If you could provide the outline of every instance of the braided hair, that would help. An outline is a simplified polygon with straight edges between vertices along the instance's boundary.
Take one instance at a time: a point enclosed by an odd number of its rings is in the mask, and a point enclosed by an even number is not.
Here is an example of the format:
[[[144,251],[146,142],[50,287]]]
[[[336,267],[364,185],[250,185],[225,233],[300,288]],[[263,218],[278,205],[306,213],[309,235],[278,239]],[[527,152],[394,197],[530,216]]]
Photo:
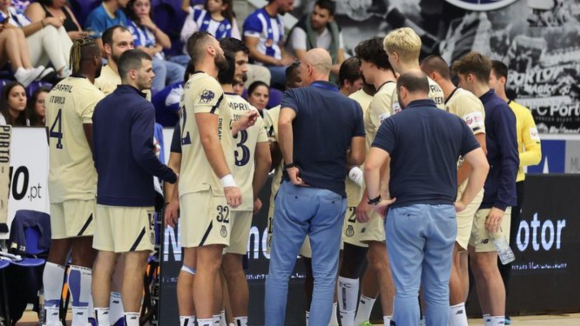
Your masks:
[[[80,73],[81,65],[81,61],[91,59],[98,55],[100,50],[97,43],[96,43],[95,39],[87,37],[83,37],[75,40],[71,48],[70,57],[70,66],[72,69],[72,73],[76,74]]]

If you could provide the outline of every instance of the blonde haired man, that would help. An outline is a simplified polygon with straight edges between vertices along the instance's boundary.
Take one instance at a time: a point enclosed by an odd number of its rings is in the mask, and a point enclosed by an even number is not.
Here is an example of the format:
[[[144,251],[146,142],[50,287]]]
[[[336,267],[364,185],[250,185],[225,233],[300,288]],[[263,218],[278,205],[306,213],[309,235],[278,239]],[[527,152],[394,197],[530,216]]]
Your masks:
[[[387,53],[389,62],[397,74],[401,75],[411,70],[420,70],[419,59],[422,44],[420,38],[413,29],[407,27],[394,30],[385,37],[383,41],[384,48]],[[433,100],[438,108],[444,109],[444,95],[440,86],[430,78],[428,78],[429,84],[429,99]],[[394,92],[392,99],[391,115],[401,112],[401,107],[396,92]]]

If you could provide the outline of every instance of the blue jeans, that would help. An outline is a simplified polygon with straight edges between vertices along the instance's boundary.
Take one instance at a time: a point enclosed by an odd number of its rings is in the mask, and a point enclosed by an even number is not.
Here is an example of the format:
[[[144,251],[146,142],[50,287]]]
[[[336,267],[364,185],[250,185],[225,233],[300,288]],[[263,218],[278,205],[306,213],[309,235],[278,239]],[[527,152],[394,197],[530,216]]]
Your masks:
[[[285,90],[286,76],[285,72],[287,67],[285,66],[266,66],[270,72],[271,75],[270,86],[276,88],[280,90]]]
[[[164,89],[166,85],[170,85],[174,83],[183,81],[185,73],[185,68],[179,64],[169,61],[160,59],[156,57],[152,61],[153,69],[155,76],[153,82],[152,89],[156,91],[160,91]]]
[[[331,191],[320,189],[295,186],[285,181],[281,186],[275,200],[274,223],[269,270],[266,282],[265,309],[265,325],[272,326],[280,326],[284,325],[289,278],[293,270],[299,250],[307,235],[309,236],[312,249],[312,267],[315,281],[309,320],[309,325],[327,325],[331,318],[335,283],[337,272],[343,221],[346,208],[346,199]]]
[[[402,207],[390,208],[385,223],[388,255],[390,260],[393,279],[396,290],[393,320],[399,325],[418,325],[420,316],[417,298],[421,282],[423,285],[424,297],[427,307],[425,316],[427,325],[439,326],[448,325],[449,313],[449,282],[452,263],[452,256],[457,230],[455,209],[453,205],[433,205],[418,204]]]

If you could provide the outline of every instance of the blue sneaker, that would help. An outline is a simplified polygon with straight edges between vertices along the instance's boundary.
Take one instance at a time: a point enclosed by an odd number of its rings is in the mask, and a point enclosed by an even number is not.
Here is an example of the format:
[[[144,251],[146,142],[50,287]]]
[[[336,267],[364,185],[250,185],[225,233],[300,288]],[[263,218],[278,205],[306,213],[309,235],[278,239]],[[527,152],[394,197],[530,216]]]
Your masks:
[[[511,318],[509,316],[505,316],[504,324],[506,325],[510,325],[512,324],[511,322]]]

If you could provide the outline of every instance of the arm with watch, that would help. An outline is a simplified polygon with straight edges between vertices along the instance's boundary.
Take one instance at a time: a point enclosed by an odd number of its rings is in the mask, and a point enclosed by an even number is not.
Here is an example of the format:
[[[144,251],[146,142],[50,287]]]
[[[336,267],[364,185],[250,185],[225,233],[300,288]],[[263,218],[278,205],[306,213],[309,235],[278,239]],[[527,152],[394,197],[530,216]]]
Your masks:
[[[396,198],[390,198],[389,188],[390,172],[390,157],[389,153],[382,149],[376,147],[372,147],[365,163],[364,174],[368,199],[367,203],[374,209],[384,214],[384,210],[390,205],[396,201]]]
[[[283,107],[280,111],[279,121],[278,122],[279,144],[283,156],[284,164],[284,169],[287,173],[292,184],[299,186],[308,186],[300,176],[300,171],[298,167],[294,162],[293,153],[293,129],[292,122],[296,116],[296,111],[290,108]]]

